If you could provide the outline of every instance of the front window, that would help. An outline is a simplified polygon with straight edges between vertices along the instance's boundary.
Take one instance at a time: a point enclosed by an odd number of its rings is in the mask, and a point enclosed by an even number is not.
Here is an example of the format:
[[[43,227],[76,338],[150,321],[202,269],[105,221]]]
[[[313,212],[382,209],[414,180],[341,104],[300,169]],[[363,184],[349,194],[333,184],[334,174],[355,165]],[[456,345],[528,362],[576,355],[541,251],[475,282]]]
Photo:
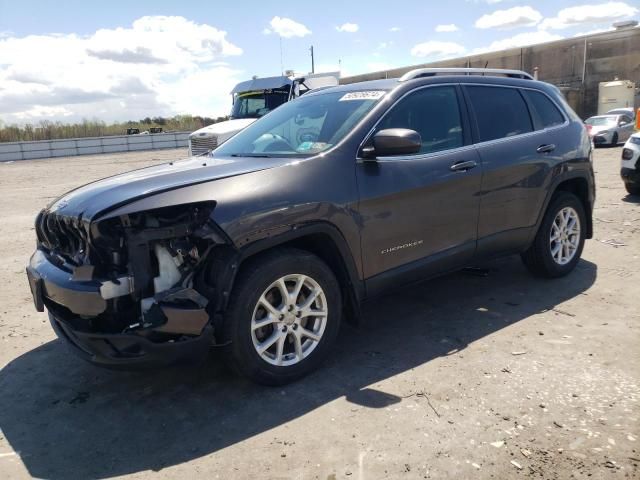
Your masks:
[[[256,156],[260,157],[281,156],[308,156],[327,150],[344,138],[384,95],[385,91],[355,91],[330,92],[303,97],[282,106],[264,118],[243,130],[216,150],[213,156]]]
[[[241,118],[258,118],[264,115],[270,111],[278,107],[287,101],[289,94],[289,90],[267,90],[263,91],[244,92],[239,94],[235,97],[230,117],[234,119]]]
[[[588,119],[584,122],[588,125],[593,126],[609,126],[616,125],[616,117],[593,117]]]

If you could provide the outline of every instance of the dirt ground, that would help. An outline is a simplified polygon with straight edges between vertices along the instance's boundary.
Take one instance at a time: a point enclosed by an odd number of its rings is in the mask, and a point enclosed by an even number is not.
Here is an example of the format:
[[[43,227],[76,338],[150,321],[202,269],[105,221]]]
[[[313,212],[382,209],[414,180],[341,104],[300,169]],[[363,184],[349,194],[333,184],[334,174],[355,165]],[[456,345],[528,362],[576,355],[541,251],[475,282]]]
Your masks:
[[[285,388],[259,387],[232,375],[221,364],[215,351],[204,364],[159,371],[131,373],[100,370],[71,355],[55,337],[44,313],[34,311],[23,269],[35,244],[33,220],[39,209],[54,197],[75,186],[100,177],[182,156],[184,150],[93,156],[0,164],[0,253],[0,461],[0,478],[78,479],[123,477],[265,479],[494,478],[640,478],[640,198],[627,196],[619,177],[621,148],[605,148],[595,154],[598,187],[594,239],[587,242],[581,263],[569,277],[548,282],[531,278],[516,256],[485,264],[488,277],[462,271],[371,302],[364,310],[369,323],[358,329],[344,327],[330,361],[313,375]]]

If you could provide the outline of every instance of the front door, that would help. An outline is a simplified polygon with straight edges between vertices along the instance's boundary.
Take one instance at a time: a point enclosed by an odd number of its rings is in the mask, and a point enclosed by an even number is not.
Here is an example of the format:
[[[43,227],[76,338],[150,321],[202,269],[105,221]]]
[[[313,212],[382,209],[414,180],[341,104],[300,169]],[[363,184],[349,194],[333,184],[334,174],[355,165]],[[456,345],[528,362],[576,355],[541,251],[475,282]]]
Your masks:
[[[376,127],[376,131],[391,128],[408,128],[418,132],[422,139],[422,148],[418,154],[404,156],[379,158],[375,161],[357,161],[357,180],[360,200],[359,209],[362,220],[361,240],[363,269],[369,292],[374,293],[388,282],[412,281],[428,275],[460,266],[470,259],[475,249],[482,167],[475,148],[470,145],[466,124],[461,113],[458,89],[452,85],[425,87],[411,92],[390,109]]]

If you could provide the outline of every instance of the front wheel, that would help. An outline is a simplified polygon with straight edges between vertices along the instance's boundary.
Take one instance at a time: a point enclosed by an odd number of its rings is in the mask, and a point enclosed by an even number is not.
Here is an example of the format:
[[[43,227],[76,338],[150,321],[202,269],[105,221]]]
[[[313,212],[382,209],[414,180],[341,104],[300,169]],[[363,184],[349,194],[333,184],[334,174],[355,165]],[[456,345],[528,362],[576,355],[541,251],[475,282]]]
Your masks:
[[[571,272],[575,267],[579,260],[583,249],[586,229],[586,217],[583,205],[579,198],[568,192],[559,192],[552,198],[532,245],[522,255],[523,262],[534,275],[542,277],[553,278],[564,276]]]
[[[225,317],[223,332],[224,340],[230,342],[226,349],[226,359],[233,369],[259,383],[271,385],[279,385],[291,382],[311,372],[325,359],[337,335],[341,319],[342,303],[340,291],[334,274],[326,264],[313,254],[298,249],[277,249],[251,261],[240,273],[235,285]]]
[[[630,195],[640,195],[640,185],[634,184],[625,183],[625,187],[627,191]]]

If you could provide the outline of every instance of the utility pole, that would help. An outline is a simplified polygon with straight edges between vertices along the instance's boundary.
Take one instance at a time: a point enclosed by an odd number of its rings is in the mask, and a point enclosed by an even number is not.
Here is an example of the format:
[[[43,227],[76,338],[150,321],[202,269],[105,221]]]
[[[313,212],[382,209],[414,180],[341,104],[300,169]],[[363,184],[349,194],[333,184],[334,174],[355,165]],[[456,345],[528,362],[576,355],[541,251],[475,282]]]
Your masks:
[[[314,58],[314,49],[313,44],[310,48],[311,60],[311,72],[312,74],[315,73]]]

